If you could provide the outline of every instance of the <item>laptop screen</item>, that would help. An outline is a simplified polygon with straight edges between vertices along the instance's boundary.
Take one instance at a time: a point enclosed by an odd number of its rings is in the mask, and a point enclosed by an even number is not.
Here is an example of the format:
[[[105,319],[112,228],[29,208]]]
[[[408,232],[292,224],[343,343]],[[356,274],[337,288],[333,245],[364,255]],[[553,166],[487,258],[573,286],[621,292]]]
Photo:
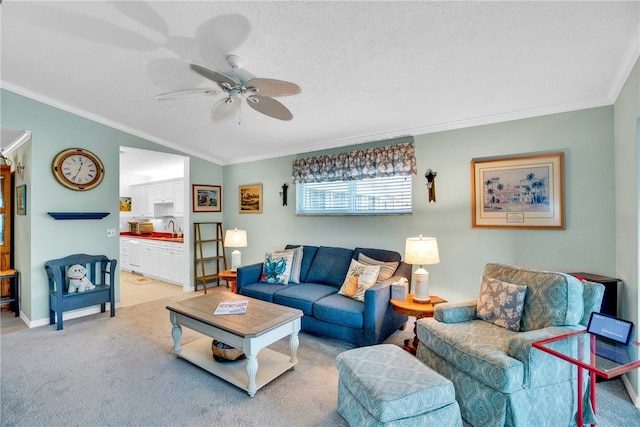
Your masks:
[[[622,319],[600,313],[592,312],[587,328],[588,332],[597,336],[612,340],[613,341],[627,345],[631,341],[633,328],[633,323]]]

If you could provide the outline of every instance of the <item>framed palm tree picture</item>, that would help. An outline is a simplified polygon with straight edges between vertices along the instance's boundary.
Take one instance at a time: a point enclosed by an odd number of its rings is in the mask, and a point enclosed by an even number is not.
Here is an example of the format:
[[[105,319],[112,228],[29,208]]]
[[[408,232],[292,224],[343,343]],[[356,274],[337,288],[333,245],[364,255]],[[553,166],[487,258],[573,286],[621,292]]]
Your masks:
[[[471,159],[472,216],[472,228],[565,229],[563,188],[564,152],[546,153]]]

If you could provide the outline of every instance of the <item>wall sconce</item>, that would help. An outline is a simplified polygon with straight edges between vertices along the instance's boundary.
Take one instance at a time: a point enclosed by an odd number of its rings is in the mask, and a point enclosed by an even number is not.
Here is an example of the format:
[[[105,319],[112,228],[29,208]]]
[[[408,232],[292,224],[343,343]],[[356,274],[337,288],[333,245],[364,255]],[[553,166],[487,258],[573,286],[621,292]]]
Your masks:
[[[287,183],[284,183],[282,186],[282,191],[279,192],[280,196],[282,200],[283,206],[287,206],[288,187],[289,187]]]
[[[436,202],[435,179],[437,174],[438,173],[431,170],[432,169],[427,169],[426,174],[425,172],[425,177],[427,180],[428,196],[429,202]]]
[[[22,179],[24,178],[24,172],[25,166],[20,162],[18,162],[16,166],[16,170],[19,177]]]

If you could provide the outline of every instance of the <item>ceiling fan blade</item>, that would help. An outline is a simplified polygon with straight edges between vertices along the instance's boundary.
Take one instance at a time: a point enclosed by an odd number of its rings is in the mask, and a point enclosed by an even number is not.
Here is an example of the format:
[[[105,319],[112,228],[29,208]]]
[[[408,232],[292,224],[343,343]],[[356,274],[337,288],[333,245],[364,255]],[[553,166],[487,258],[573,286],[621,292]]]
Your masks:
[[[258,95],[272,97],[297,95],[301,92],[301,88],[297,85],[293,83],[275,79],[259,78],[255,78],[250,80],[246,83],[246,87],[250,88],[252,87],[258,89]]]
[[[240,99],[237,97],[229,97],[216,102],[212,108],[211,113],[211,117],[213,121],[219,122],[227,120],[233,116],[237,115],[240,107]]]
[[[252,108],[257,111],[270,117],[285,121],[290,121],[293,117],[292,113],[280,102],[272,98],[258,95],[256,95],[247,97],[248,105]]]
[[[224,89],[226,84],[230,87],[235,87],[240,83],[233,79],[223,74],[205,67],[195,64],[190,64],[190,68],[202,76],[217,83]]]
[[[154,97],[157,100],[164,100],[182,98],[205,95],[212,95],[221,93],[221,91],[217,89],[206,89],[190,89],[171,92],[158,95]]]

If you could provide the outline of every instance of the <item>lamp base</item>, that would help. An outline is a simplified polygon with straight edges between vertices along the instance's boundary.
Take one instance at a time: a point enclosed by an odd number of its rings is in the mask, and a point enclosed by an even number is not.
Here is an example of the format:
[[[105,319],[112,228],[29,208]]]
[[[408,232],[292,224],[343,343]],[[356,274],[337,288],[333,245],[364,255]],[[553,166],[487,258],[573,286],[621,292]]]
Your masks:
[[[430,296],[426,297],[426,299],[417,297],[414,294],[413,298],[413,302],[416,303],[422,304],[426,304],[431,302],[431,300]]]
[[[424,268],[420,267],[415,271],[414,276],[414,291],[413,302],[423,304],[430,303],[431,299],[429,293],[429,274]]]
[[[234,250],[232,253],[232,260],[231,271],[236,271],[238,267],[242,266],[241,265],[241,252],[238,250]]]

